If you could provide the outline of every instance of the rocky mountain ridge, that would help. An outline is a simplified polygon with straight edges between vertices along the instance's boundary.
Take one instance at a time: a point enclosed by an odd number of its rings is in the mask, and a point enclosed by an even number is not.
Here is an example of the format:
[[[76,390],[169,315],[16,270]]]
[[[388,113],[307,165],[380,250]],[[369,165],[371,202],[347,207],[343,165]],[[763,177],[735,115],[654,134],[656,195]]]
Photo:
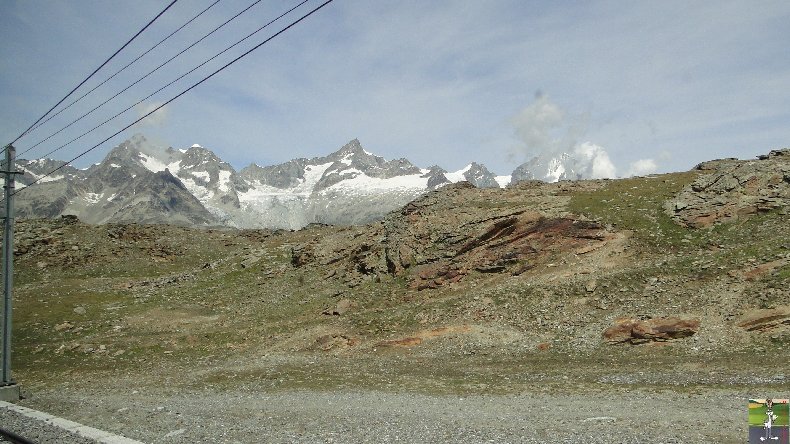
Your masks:
[[[501,188],[535,180],[550,182],[582,179],[593,175],[587,165],[573,155],[539,156],[517,167],[510,176],[496,176],[483,165],[474,162],[457,172],[449,172],[438,166],[421,168],[404,159],[387,160],[365,150],[356,138],[335,152],[323,157],[294,159],[278,165],[264,166],[253,164],[238,171],[210,150],[196,144],[187,149],[158,146],[141,135],[137,135],[112,149],[100,163],[82,170],[52,159],[20,160],[17,168],[25,174],[19,176],[18,217],[56,217],[62,215],[74,215],[87,222],[97,224],[115,222],[166,223],[193,226],[226,226],[240,228],[273,228],[300,229],[312,223],[347,225],[362,224],[377,220],[428,192],[450,184],[466,182],[478,188]],[[23,189],[35,181],[35,186]]]
[[[483,165],[474,162],[458,172],[449,172],[439,167],[419,168],[406,159],[387,160],[363,149],[359,141],[354,139],[335,152],[323,157],[294,159],[279,165],[263,166],[253,164],[238,171],[210,150],[196,144],[187,149],[157,146],[141,135],[136,135],[111,150],[102,162],[85,169],[79,169],[52,159],[19,160],[19,188],[38,182],[19,195],[18,213],[20,217],[54,217],[62,215],[75,215],[88,223],[128,222],[151,223],[171,223],[195,226],[228,226],[240,228],[275,228],[298,229],[312,223],[351,225],[376,220],[428,191],[464,180],[480,188],[507,186],[510,182],[510,176],[496,176]]]

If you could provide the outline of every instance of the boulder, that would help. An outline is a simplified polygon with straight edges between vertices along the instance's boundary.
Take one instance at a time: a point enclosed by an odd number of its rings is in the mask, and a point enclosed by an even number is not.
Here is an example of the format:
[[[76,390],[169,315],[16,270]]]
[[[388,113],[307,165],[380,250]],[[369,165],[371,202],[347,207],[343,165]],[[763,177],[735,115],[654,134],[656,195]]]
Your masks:
[[[341,316],[347,312],[351,309],[357,305],[354,302],[348,299],[343,299],[338,302],[334,308],[325,310],[322,314],[327,315]]]
[[[616,320],[614,325],[604,330],[602,335],[604,340],[612,344],[623,343],[640,344],[649,342],[666,341],[693,336],[699,329],[700,321],[695,319],[683,319],[676,317],[668,317],[666,318],[656,318],[645,320],[639,320],[631,318],[621,318]]]

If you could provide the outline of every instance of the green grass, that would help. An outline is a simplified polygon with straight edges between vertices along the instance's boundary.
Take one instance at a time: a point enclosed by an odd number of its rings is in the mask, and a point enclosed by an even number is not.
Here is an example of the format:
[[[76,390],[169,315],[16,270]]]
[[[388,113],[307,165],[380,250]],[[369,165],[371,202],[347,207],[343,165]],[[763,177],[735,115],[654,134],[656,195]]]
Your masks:
[[[664,211],[664,203],[697,177],[699,173],[693,172],[662,175],[654,178],[634,178],[609,181],[602,187],[596,190],[574,192],[568,207],[572,213],[580,214],[622,230],[632,230],[638,238],[649,245],[675,249],[683,246],[682,240],[692,232],[675,224]]]

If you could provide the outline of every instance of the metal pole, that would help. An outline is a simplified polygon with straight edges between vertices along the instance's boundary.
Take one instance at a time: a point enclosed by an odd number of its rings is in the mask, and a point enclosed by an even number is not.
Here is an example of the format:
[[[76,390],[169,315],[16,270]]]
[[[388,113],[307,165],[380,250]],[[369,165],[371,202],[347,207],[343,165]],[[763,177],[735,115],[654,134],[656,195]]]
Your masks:
[[[6,147],[5,171],[2,171],[5,175],[5,218],[2,257],[4,294],[2,324],[2,380],[0,386],[14,385],[11,376],[11,344],[12,322],[12,309],[11,305],[13,289],[13,226],[14,216],[13,197],[15,185],[15,174],[14,167],[15,149],[11,144]]]

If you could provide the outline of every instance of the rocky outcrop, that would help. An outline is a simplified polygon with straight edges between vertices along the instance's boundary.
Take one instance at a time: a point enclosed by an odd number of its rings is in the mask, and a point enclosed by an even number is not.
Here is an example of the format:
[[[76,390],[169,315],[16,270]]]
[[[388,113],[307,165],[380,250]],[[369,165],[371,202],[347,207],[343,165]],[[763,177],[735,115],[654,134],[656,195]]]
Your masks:
[[[777,308],[767,309],[756,309],[750,310],[743,314],[737,322],[738,326],[748,331],[758,331],[763,332],[772,330],[783,326],[790,327],[790,306],[782,306]]]
[[[613,344],[625,343],[636,344],[641,344],[658,341],[662,342],[691,336],[697,333],[701,321],[694,319],[683,319],[675,317],[657,318],[642,320],[630,318],[623,318],[616,320],[614,325],[606,329],[602,334],[604,340]]]
[[[677,223],[687,227],[702,228],[718,223],[732,221],[748,215],[778,209],[786,210],[790,205],[790,149],[775,150],[755,160],[743,161],[728,159],[702,163],[695,168],[704,173],[691,184],[685,188],[673,199],[667,202],[666,211]]]
[[[436,289],[459,282],[471,274],[505,273],[520,275],[547,261],[551,257],[562,252],[593,251],[592,246],[605,243],[612,234],[599,224],[566,216],[549,215],[530,209],[523,200],[521,206],[491,206],[490,202],[497,193],[521,199],[527,191],[516,189],[506,191],[479,189],[466,182],[459,182],[428,194],[404,206],[400,211],[391,213],[377,224],[324,237],[320,240],[292,247],[292,264],[297,267],[315,265],[331,265],[337,270],[331,276],[341,276],[353,284],[362,280],[387,276],[406,279],[412,289],[421,290]]]

